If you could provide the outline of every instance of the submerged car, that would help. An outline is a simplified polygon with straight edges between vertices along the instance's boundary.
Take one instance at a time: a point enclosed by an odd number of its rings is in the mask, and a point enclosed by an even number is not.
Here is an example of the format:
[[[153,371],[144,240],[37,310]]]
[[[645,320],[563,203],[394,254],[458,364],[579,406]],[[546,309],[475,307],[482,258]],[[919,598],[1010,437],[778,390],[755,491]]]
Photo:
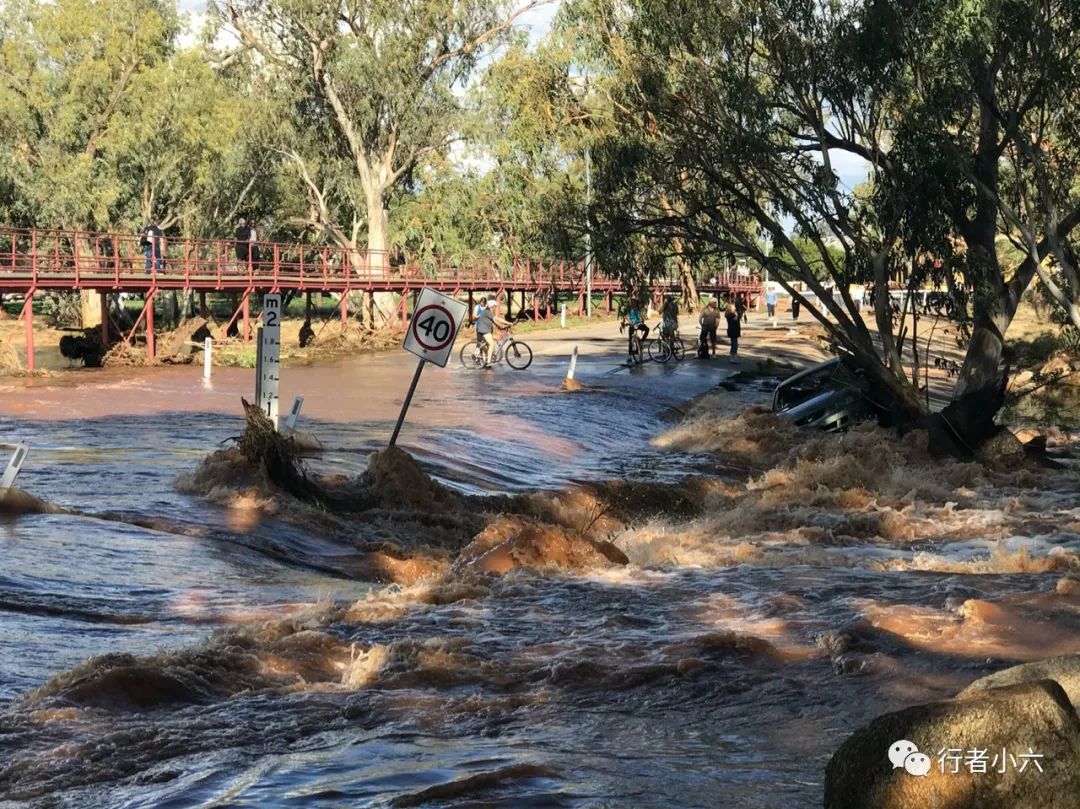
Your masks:
[[[867,385],[862,371],[855,368],[846,357],[838,356],[797,373],[781,382],[774,391],[772,409],[780,417],[800,427],[832,432],[842,431],[860,422],[877,417],[876,410],[866,397]]]

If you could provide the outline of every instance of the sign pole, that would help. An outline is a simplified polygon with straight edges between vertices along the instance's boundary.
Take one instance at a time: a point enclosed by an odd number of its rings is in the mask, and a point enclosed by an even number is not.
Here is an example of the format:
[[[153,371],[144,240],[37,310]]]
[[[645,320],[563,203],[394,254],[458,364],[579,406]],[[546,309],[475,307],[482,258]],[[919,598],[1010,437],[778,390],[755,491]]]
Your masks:
[[[426,362],[421,358],[418,363],[417,368],[406,396],[394,430],[389,443],[390,448],[395,446],[399,434],[419,381]]]
[[[425,287],[418,296],[402,347],[420,359],[389,443],[389,447],[394,447],[405,419],[425,365],[429,363],[445,368],[451,354],[457,334],[468,310],[467,304]]]

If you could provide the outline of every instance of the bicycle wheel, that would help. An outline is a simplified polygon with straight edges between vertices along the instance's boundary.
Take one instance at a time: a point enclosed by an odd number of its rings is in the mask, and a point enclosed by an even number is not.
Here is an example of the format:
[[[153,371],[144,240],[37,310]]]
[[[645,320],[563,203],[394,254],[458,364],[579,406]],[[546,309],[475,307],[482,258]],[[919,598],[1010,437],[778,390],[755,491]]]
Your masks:
[[[481,351],[481,346],[478,342],[472,341],[462,346],[459,356],[462,366],[471,369],[479,369],[483,364],[483,357]]]
[[[640,338],[635,335],[630,336],[628,350],[628,365],[635,365],[643,363],[643,348]]]
[[[524,370],[530,366],[533,358],[533,354],[531,348],[525,343],[518,341],[512,341],[505,347],[504,358],[507,364],[512,368],[516,370]]]
[[[677,337],[672,339],[670,346],[671,354],[677,361],[681,361],[685,355],[685,344],[681,337]]]
[[[648,349],[649,355],[652,360],[659,363],[666,363],[671,356],[671,349],[666,339],[655,339],[649,342]]]

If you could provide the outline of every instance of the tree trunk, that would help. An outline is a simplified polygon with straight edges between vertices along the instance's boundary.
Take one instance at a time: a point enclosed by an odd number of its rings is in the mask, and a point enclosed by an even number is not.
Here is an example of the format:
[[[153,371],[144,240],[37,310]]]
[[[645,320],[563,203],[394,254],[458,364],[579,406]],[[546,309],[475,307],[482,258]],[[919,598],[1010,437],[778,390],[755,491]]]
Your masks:
[[[1003,353],[1005,331],[1011,322],[1014,312],[1002,311],[993,316],[977,317],[974,330],[966,352],[963,366],[953,392],[953,399],[958,400],[977,391],[995,389],[1000,379],[1000,366]]]
[[[384,208],[385,189],[380,187],[370,187],[366,194],[367,202],[368,256],[369,264],[373,277],[383,277],[388,274],[389,264],[387,248],[388,244],[386,222]]]
[[[84,290],[79,293],[80,300],[81,328],[89,328],[102,322],[102,313],[100,303],[100,294],[95,290]]]
[[[81,321],[79,325],[83,328],[89,328],[96,325],[100,325],[102,318],[99,293],[95,290],[82,289],[79,293]],[[91,272],[97,269],[97,261],[93,245],[89,239],[83,238],[77,238],[74,245],[76,253],[75,258],[80,272]]]
[[[674,236],[672,244],[680,277],[681,294],[686,311],[696,311],[700,303],[700,299],[695,280],[693,276],[691,263],[685,257],[683,247],[683,239]],[[674,217],[675,211],[666,194],[661,193],[659,197],[660,205],[667,216]]]
[[[676,253],[676,263],[679,270],[680,278],[681,294],[686,311],[695,312],[700,303],[700,299],[695,279],[693,275],[691,263],[682,255],[682,240],[675,240],[674,245]]]
[[[179,298],[177,291],[173,290],[168,297],[168,313],[167,315],[170,328],[175,329],[179,324],[181,316]]]

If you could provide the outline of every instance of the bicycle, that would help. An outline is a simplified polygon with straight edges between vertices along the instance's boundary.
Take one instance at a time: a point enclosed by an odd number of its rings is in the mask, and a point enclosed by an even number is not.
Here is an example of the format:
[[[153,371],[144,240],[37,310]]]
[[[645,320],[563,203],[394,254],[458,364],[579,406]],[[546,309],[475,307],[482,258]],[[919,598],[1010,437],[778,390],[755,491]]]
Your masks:
[[[525,370],[530,366],[533,358],[533,353],[531,349],[526,343],[512,338],[511,332],[508,330],[503,332],[496,344],[494,351],[487,364],[492,366],[505,359],[507,365],[516,370]],[[459,353],[459,358],[463,367],[471,369],[479,369],[484,367],[485,342],[478,336],[476,339],[463,345]]]
[[[665,363],[673,357],[679,362],[685,357],[685,343],[675,330],[669,337],[664,335],[659,325],[656,330],[659,336],[649,342],[648,347],[649,355],[652,360],[659,363]]]
[[[630,327],[628,338],[628,356],[627,365],[638,365],[644,362],[645,345],[640,335],[637,327]],[[624,331],[627,327],[626,323],[620,324],[620,332]]]

